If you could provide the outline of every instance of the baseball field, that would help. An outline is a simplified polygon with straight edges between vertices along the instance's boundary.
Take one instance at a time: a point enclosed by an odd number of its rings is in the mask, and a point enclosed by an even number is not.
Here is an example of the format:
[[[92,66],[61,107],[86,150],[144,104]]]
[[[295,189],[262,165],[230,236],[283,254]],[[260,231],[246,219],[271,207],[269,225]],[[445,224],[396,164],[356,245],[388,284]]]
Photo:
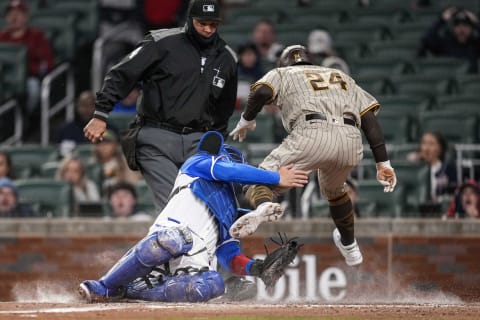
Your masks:
[[[0,319],[36,319],[40,320],[97,319],[106,319],[110,320],[119,319],[141,320],[160,319],[266,319],[341,319],[345,320],[372,319],[392,320],[397,319],[473,320],[479,318],[480,304],[461,304],[457,305],[441,304],[337,304],[300,303],[267,304],[251,303],[225,303],[187,304],[153,303],[123,303],[101,304],[86,304],[74,301],[66,303],[60,303],[8,302],[0,303]]]

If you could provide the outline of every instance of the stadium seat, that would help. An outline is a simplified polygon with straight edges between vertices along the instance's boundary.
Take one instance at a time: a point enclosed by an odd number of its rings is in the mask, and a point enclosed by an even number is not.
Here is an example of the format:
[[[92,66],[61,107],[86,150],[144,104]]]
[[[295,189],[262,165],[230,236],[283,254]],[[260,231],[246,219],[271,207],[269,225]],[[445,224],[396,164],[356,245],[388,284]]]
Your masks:
[[[396,59],[392,58],[384,58],[374,57],[370,58],[361,58],[350,61],[351,66],[352,74],[354,78],[360,76],[375,76],[385,78],[387,78],[393,75],[397,75],[406,73],[409,67],[409,64],[401,60]]]
[[[77,40],[75,36],[75,24],[77,18],[74,13],[54,10],[47,11],[43,10],[36,15],[31,17],[30,24],[42,30],[50,41],[55,52],[55,56],[58,62],[65,61],[71,61],[76,53],[77,44]]]
[[[444,111],[436,110],[426,111],[420,113],[420,133],[428,131],[437,131],[443,134],[449,143],[474,143],[478,142],[478,119],[475,114],[470,114],[463,112],[459,112],[455,110],[446,110]]]
[[[371,94],[375,96],[388,95],[393,93],[393,87],[389,79],[375,75],[357,76],[353,75],[357,84],[363,89]]]
[[[62,10],[67,13],[67,12],[76,14],[78,18],[76,22],[74,31],[78,34],[78,46],[95,40],[97,36],[99,20],[98,0],[49,0],[49,6],[55,10]]]
[[[430,99],[426,99],[422,97],[406,95],[386,95],[384,96],[376,96],[381,106],[380,113],[395,114],[402,114],[402,113],[411,117],[414,119],[417,118],[420,111],[427,110],[430,105]]]
[[[381,217],[401,217],[404,212],[404,205],[405,201],[404,188],[401,184],[398,184],[393,193],[383,193],[383,186],[379,184],[377,180],[358,180],[358,187],[359,199],[372,203],[372,202],[376,204],[375,212],[370,216]]]
[[[470,74],[466,75],[457,75],[456,78],[458,84],[459,90],[462,95],[468,95],[480,97],[480,75],[478,74]]]
[[[380,112],[378,115],[378,119],[383,131],[386,143],[393,143],[398,144],[411,142],[416,140],[417,136],[417,130],[416,123],[412,120],[410,116],[404,113]]]
[[[27,203],[38,206],[40,215],[54,217],[69,217],[71,214],[73,200],[71,187],[69,183],[47,178],[35,178],[31,179],[19,179],[15,181],[19,194],[19,198],[23,203]]]
[[[3,97],[22,96],[26,91],[27,69],[27,48],[22,45],[6,43],[0,43],[0,62],[2,65],[2,72],[0,76],[4,90],[2,94]]]
[[[135,114],[127,113],[116,112],[112,112],[111,114],[110,112],[108,119],[107,118],[107,123],[115,128],[120,132],[127,129],[131,121],[135,118]]]
[[[451,95],[458,92],[458,88],[454,80],[448,78],[435,76],[418,74],[406,74],[404,75],[394,75],[390,77],[392,83],[396,94],[407,95],[433,99],[440,95]]]
[[[421,58],[416,60],[413,64],[416,75],[417,74],[432,76],[437,76],[444,77],[445,75],[452,76],[458,75],[467,74],[469,66],[468,62],[463,59],[452,58],[448,57],[430,57],[426,58]]]
[[[152,204],[154,203],[153,199],[153,194],[150,188],[147,184],[145,180],[141,180],[135,183],[135,187],[137,194],[137,201],[140,203],[148,203]]]
[[[480,103],[478,95],[458,95],[456,96],[439,96],[436,100],[431,109],[436,110],[442,110],[446,111],[450,110],[454,110],[458,112],[463,112],[475,114],[480,118],[480,107],[479,103]]]
[[[57,156],[56,147],[52,145],[48,146],[34,145],[21,145],[19,146],[13,146],[5,147],[4,149],[10,156],[16,173],[19,178],[25,178],[39,176],[41,172],[41,166],[48,161],[53,160]]]
[[[428,193],[429,167],[422,163],[414,163],[407,161],[393,161],[392,166],[393,164],[398,181],[398,185],[402,185],[405,190],[405,207],[404,216],[418,216],[419,212],[419,204],[426,202]]]

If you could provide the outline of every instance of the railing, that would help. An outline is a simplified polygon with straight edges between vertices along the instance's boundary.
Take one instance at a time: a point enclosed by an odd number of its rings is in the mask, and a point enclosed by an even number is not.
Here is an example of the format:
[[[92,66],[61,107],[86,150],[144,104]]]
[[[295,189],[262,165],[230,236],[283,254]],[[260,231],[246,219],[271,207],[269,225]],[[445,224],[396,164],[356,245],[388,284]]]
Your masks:
[[[22,143],[23,121],[21,108],[19,107],[17,102],[14,98],[6,102],[0,106],[0,116],[13,109],[15,114],[14,117],[14,131],[12,136],[7,138],[0,143],[3,145],[12,145],[14,144],[19,145]]]
[[[91,86],[93,91],[96,92],[100,90],[101,88],[105,71],[104,68],[103,50],[105,42],[109,41],[110,37],[114,35],[122,32],[131,26],[127,23],[123,23],[116,26],[104,35],[96,39],[94,43],[92,56],[91,77]]]
[[[469,177],[474,179],[475,175],[475,167],[480,165],[480,158],[476,158],[472,155],[468,156],[463,153],[470,152],[479,152],[478,157],[480,157],[480,144],[455,144],[454,147],[456,155],[457,177],[457,184],[461,184],[463,181],[463,168],[467,168],[469,172]]]
[[[50,127],[50,119],[59,112],[65,109],[65,122],[72,121],[74,118],[74,103],[75,87],[73,73],[68,63],[63,63],[56,68],[51,72],[42,80],[41,89],[41,144],[46,147],[49,143]],[[65,94],[61,100],[57,102],[52,106],[50,106],[51,91],[52,87],[52,82],[62,75],[66,75],[66,87]]]

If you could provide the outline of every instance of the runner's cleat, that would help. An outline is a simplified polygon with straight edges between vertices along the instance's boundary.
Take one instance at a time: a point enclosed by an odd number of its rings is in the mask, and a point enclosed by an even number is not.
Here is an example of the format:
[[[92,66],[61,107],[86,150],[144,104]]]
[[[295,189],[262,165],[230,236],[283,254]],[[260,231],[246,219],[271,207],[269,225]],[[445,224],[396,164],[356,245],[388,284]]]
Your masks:
[[[339,231],[336,228],[333,232],[333,239],[335,244],[339,250],[342,255],[344,256],[346,264],[350,266],[354,266],[358,265],[362,263],[363,259],[362,255],[356,240],[352,244],[345,246],[341,243],[341,236]]]
[[[260,204],[256,209],[242,216],[235,221],[231,227],[229,231],[231,236],[235,238],[242,238],[253,234],[257,229],[260,224],[264,222],[270,222],[278,220],[283,214],[284,210],[282,206],[278,203],[269,202],[265,202]]]

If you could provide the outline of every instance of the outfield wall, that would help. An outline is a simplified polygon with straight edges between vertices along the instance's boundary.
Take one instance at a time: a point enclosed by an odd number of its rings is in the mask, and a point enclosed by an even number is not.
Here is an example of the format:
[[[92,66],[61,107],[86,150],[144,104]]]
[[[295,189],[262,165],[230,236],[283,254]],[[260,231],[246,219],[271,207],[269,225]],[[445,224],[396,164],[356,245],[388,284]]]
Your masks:
[[[272,293],[267,293],[259,282],[257,300],[276,302],[286,299],[291,300],[322,301],[326,303],[343,302],[367,303],[372,302],[431,302],[452,303],[478,301],[480,296],[480,221],[444,221],[424,219],[358,219],[356,223],[356,234],[364,256],[364,263],[358,268],[351,268],[346,265],[333,243],[331,236],[333,225],[329,219],[314,219],[306,221],[283,221],[262,226],[258,233],[242,242],[246,255],[258,257],[265,253],[264,242],[270,250],[275,247],[269,238],[279,232],[298,237],[304,245],[297,260],[289,268]],[[2,219],[0,223],[0,301],[24,300],[26,296],[34,300],[43,292],[62,287],[62,291],[74,293],[81,280],[98,278],[131,246],[143,237],[150,224],[139,222],[128,222],[81,219],[40,219],[24,219],[20,220]]]

